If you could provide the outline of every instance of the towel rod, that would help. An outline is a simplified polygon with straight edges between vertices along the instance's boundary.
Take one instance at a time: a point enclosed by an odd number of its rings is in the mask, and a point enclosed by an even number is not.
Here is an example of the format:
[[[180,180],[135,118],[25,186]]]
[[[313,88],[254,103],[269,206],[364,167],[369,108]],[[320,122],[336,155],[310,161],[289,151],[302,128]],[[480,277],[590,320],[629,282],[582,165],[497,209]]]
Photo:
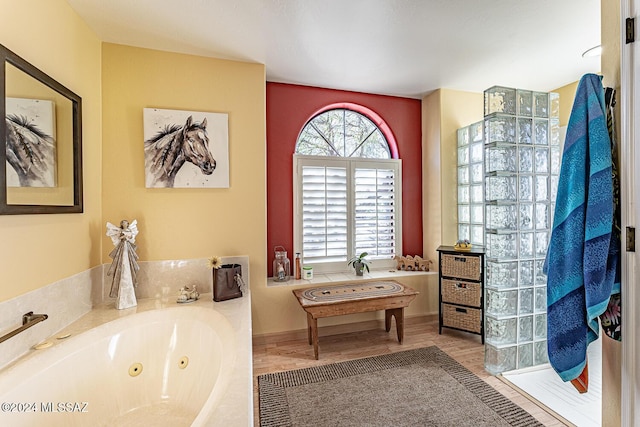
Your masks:
[[[22,316],[22,325],[14,330],[0,337],[0,343],[5,341],[22,332],[38,323],[43,321],[48,318],[48,314],[34,314],[32,311],[27,313]]]

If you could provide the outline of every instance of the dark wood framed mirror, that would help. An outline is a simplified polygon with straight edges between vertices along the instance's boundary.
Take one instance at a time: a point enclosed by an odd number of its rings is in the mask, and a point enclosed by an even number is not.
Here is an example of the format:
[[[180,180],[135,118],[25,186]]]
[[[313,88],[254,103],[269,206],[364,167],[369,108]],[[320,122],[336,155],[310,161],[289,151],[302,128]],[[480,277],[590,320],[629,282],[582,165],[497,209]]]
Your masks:
[[[2,62],[0,69],[0,117],[5,117],[0,122],[0,174],[0,214],[32,214],[77,213],[83,212],[82,161],[82,143],[81,98],[73,92],[4,46],[0,45],[0,58]]]

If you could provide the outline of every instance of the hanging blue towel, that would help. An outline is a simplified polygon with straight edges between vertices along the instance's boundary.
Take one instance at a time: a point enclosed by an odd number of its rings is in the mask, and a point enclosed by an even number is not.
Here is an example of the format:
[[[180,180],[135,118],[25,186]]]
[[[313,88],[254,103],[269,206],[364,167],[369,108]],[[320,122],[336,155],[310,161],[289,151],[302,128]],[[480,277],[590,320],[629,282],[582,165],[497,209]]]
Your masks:
[[[544,268],[548,277],[547,298],[548,355],[550,363],[564,381],[576,380],[587,366],[586,354],[588,345],[597,338],[599,333],[598,316],[605,311],[614,287],[615,267],[608,261],[613,221],[613,191],[611,145],[607,128],[604,92],[600,76],[587,73],[579,82],[568,126],[560,173],[553,227]]]

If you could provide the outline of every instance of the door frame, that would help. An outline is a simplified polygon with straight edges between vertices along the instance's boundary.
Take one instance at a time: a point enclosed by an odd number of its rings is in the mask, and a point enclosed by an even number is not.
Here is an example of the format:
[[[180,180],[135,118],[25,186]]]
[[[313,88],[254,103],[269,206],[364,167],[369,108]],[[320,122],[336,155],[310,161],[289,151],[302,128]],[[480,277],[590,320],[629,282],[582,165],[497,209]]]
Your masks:
[[[640,426],[640,395],[635,391],[640,384],[638,377],[640,370],[640,340],[636,338],[635,333],[640,330],[638,323],[640,317],[637,312],[640,302],[640,290],[636,290],[636,266],[640,266],[640,252],[627,252],[625,247],[627,227],[636,227],[640,222],[640,214],[637,204],[640,199],[640,149],[636,149],[640,141],[640,119],[635,119],[640,112],[640,40],[626,45],[626,28],[625,24],[627,17],[639,17],[635,0],[621,0],[620,34],[621,42],[621,62],[620,66],[621,82],[620,99],[621,137],[619,138],[620,162],[622,245],[622,320],[621,401],[621,420],[623,426]]]

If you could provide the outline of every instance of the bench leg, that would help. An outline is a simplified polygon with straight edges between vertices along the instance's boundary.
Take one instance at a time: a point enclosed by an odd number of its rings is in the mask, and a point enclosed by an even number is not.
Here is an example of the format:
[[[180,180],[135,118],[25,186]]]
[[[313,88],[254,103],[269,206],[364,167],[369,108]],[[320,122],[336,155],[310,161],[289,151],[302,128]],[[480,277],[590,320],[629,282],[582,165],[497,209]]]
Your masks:
[[[389,309],[385,310],[385,328],[386,332],[389,332],[391,327],[391,318],[395,316],[397,335],[399,343],[403,342],[404,317],[403,314],[404,308],[396,308],[394,309]]]
[[[317,320],[312,315],[308,313],[307,316],[308,324],[308,328],[309,344],[313,344],[315,360],[319,359],[318,333],[317,324]]]
[[[310,313],[307,313],[308,333],[308,341],[309,345],[312,345],[313,344],[312,337],[312,329],[313,319]]]

